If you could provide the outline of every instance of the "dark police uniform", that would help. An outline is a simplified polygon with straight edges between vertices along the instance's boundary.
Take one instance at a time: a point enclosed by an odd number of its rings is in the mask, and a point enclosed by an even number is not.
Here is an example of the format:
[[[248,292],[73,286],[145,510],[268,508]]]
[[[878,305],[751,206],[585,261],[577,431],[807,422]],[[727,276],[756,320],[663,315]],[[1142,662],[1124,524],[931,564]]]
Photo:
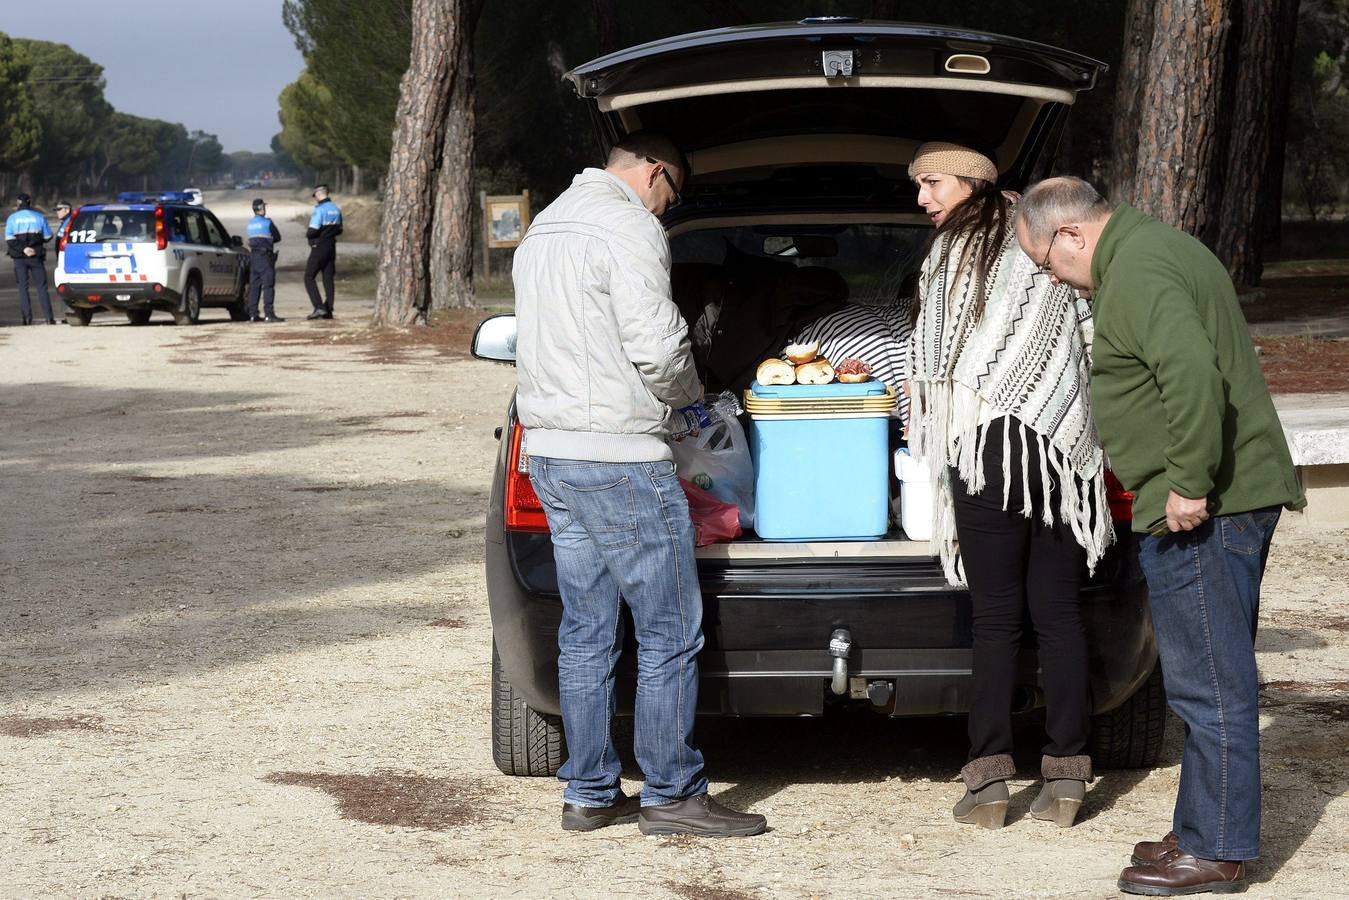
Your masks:
[[[30,278],[37,290],[38,297],[48,324],[55,324],[48,291],[44,259],[46,242],[52,238],[53,234],[44,216],[24,206],[7,217],[5,228],[5,234],[9,255],[13,260],[23,322],[30,325],[32,318],[29,286]],[[29,246],[36,251],[34,256],[27,256],[22,252]]]
[[[305,271],[304,282],[315,313],[321,313],[324,318],[332,318],[334,301],[335,247],[336,239],[342,232],[342,217],[340,209],[329,197],[315,205],[307,231],[307,237],[311,250]],[[321,272],[326,300],[320,298],[316,278]]]
[[[257,320],[260,295],[263,301],[263,311],[267,319],[275,318],[274,306],[275,284],[275,256],[274,245],[281,241],[281,235],[270,218],[260,214],[254,216],[246,226],[247,241],[250,251],[250,281],[246,304],[247,315],[250,320]]]

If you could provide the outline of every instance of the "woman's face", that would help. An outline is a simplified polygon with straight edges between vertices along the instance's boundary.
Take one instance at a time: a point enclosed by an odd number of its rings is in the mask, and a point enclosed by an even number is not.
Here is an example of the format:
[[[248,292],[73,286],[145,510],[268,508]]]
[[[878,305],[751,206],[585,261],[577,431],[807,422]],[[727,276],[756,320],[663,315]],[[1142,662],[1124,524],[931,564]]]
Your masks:
[[[934,226],[939,226],[948,214],[973,193],[973,189],[955,176],[941,173],[920,173],[915,176],[914,180],[918,188],[918,203],[932,220]]]

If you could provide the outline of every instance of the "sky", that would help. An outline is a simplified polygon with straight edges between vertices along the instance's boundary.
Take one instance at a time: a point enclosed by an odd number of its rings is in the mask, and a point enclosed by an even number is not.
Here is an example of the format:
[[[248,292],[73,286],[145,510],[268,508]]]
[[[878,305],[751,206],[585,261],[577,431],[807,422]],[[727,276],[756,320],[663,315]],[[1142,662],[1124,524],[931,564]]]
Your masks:
[[[0,30],[13,36],[65,43],[104,67],[105,97],[119,112],[183,123],[189,129],[216,133],[226,152],[239,150],[266,151],[280,127],[277,117],[277,96],[303,69],[303,60],[281,20],[281,0],[155,0],[151,2],[110,3],[105,0],[63,0],[49,4],[20,0],[0,0]]]

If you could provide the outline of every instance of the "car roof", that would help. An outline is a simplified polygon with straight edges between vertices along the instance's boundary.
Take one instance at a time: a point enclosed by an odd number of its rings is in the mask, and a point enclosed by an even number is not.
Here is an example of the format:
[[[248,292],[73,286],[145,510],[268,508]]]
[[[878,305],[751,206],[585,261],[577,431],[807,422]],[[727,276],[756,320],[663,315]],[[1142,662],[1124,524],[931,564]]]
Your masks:
[[[84,204],[79,207],[79,211],[124,211],[153,211],[157,208],[193,210],[205,210],[207,208],[183,203],[163,203],[159,204],[141,203],[136,204],[116,203],[95,203],[91,204]]]

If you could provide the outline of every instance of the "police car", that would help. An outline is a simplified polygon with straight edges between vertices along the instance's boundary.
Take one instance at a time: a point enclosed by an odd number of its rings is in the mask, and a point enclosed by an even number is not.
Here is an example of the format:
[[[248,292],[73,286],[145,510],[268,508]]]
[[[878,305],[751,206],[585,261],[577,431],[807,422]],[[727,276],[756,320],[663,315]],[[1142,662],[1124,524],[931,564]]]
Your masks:
[[[155,309],[171,312],[177,325],[196,324],[203,306],[225,307],[234,321],[246,320],[245,297],[248,280],[248,253],[209,210],[194,205],[188,192],[120,194],[117,203],[84,205],[75,211],[57,241],[56,289],[70,311],[66,320],[73,325],[86,325],[99,310],[121,310],[132,324],[146,324]]]

